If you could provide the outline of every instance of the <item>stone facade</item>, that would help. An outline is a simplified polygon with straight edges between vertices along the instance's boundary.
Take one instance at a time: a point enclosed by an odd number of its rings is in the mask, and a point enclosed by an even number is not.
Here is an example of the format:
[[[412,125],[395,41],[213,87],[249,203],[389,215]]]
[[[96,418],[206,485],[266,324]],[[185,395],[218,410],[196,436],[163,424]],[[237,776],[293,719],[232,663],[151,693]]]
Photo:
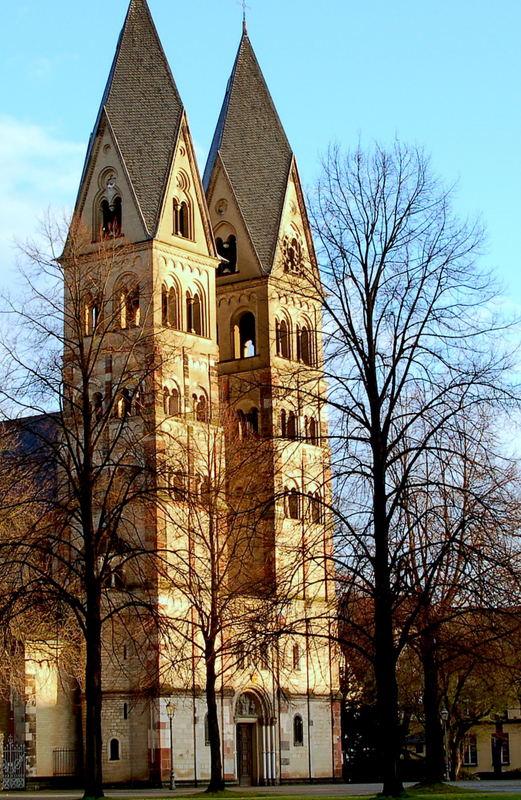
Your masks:
[[[329,488],[329,457],[324,397],[321,303],[303,274],[316,275],[317,266],[296,165],[245,30],[207,169],[205,196],[183,107],[172,79],[145,0],[132,0],[105,95],[91,140],[77,202],[76,216],[92,235],[82,254],[86,264],[95,264],[100,241],[110,234],[124,250],[124,265],[108,279],[107,295],[123,303],[118,313],[134,316],[119,322],[131,343],[133,327],[147,334],[140,350],[126,352],[116,331],[100,355],[92,388],[94,396],[110,395],[128,361],[161,356],[154,376],[153,431],[146,446],[164,457],[166,441],[177,443],[169,456],[174,474],[181,467],[196,476],[205,442],[227,456],[222,468],[229,475],[229,451],[238,435],[267,442],[268,462],[258,480],[258,494],[273,499],[248,556],[235,566],[237,579],[256,578],[281,586],[296,551],[304,554],[286,589],[293,599],[285,614],[295,619],[295,633],[279,641],[260,661],[239,662],[219,680],[218,695],[225,780],[266,784],[294,780],[329,780],[341,776],[337,662],[330,644],[327,609],[335,594],[327,566],[332,537],[326,513]],[[182,661],[170,642],[156,638],[126,641],[124,632],[112,631],[106,637],[103,688],[104,777],[107,784],[168,782],[172,751],[177,781],[204,782],[211,774],[205,729],[206,708],[200,664],[190,675],[167,665]],[[58,652],[54,661],[27,652],[25,730],[31,777],[59,777],[59,751],[81,752],[81,707],[69,679],[62,676]],[[152,517],[136,512],[135,522],[146,542],[162,542],[174,554],[187,547],[183,501]],[[252,98],[264,132],[261,142],[241,142],[241,130],[246,136]],[[182,601],[155,576],[158,602],[170,613]],[[219,404],[231,406],[240,423],[234,434],[220,424]],[[176,700],[171,736],[166,704],[169,698]],[[89,292],[89,270],[85,270],[85,291]]]

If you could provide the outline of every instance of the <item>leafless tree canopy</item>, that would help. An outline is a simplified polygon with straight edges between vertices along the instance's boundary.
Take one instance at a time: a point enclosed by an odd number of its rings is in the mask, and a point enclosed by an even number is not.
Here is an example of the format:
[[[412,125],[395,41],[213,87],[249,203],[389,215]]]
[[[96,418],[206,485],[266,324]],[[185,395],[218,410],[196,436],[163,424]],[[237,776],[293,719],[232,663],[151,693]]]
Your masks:
[[[402,790],[397,772],[400,744],[397,710],[396,662],[417,623],[419,602],[436,603],[443,591],[438,582],[444,574],[458,589],[452,601],[461,602],[465,581],[475,577],[479,539],[494,514],[496,535],[501,528],[496,512],[508,513],[509,504],[498,490],[503,467],[496,462],[480,483],[475,471],[471,490],[465,473],[487,450],[480,438],[481,419],[515,405],[518,391],[507,383],[513,360],[507,348],[509,326],[495,314],[496,284],[477,264],[483,239],[481,225],[458,221],[451,207],[451,194],[433,176],[423,152],[396,143],[390,151],[377,146],[367,153],[358,150],[344,156],[337,147],[329,150],[311,213],[319,247],[329,344],[326,373],[329,377],[337,526],[336,565],[344,580],[343,590],[362,598],[371,612],[371,625],[359,627],[358,647],[371,657],[375,671],[384,771],[384,793],[395,794]],[[442,516],[449,491],[460,522]],[[464,513],[471,502],[478,519]],[[503,524],[502,542],[506,544],[509,534]],[[321,288],[310,274],[314,290]]]

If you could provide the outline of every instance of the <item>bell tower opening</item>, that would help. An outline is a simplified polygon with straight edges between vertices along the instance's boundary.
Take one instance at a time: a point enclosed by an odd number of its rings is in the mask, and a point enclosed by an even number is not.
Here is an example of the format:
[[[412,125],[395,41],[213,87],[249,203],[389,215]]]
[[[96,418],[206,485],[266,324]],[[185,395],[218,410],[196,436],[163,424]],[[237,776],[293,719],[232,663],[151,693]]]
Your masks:
[[[236,321],[234,327],[234,355],[236,359],[249,358],[257,355],[256,342],[256,322],[254,314],[249,311],[245,311]]]

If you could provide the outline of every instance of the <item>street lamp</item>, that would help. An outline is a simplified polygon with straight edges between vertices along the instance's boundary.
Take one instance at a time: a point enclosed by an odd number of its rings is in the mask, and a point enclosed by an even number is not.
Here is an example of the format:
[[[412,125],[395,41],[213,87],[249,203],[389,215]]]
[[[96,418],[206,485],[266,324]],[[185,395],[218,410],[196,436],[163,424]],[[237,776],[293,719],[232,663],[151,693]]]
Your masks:
[[[448,740],[448,728],[447,724],[449,716],[449,711],[445,708],[443,708],[440,713],[441,718],[443,725],[444,756],[445,780],[448,781],[450,777],[449,772],[449,763]]]
[[[170,754],[171,758],[170,781],[170,790],[175,790],[176,788],[175,780],[174,761],[173,734],[173,721],[175,713],[176,707],[172,700],[169,700],[166,705],[166,711],[169,719],[170,737]]]

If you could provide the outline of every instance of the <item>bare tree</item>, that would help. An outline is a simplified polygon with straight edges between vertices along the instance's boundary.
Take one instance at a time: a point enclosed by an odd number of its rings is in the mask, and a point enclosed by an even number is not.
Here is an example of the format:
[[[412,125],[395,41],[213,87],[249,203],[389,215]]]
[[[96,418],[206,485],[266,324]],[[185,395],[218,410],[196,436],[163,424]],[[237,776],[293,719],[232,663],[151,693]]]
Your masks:
[[[7,321],[1,343],[3,372],[2,391],[4,414],[17,419],[8,426],[18,442],[2,465],[9,475],[22,476],[31,490],[11,500],[7,508],[13,517],[28,510],[25,528],[1,539],[0,556],[17,576],[9,603],[3,603],[3,615],[22,618],[35,603],[52,611],[55,621],[74,621],[84,646],[85,742],[85,797],[102,797],[102,652],[105,638],[123,626],[139,637],[154,641],[158,586],[154,568],[156,475],[154,454],[148,443],[155,426],[156,385],[165,360],[175,354],[154,346],[150,300],[153,288],[142,283],[138,276],[129,277],[129,250],[123,239],[106,239],[93,246],[90,236],[74,221],[64,235],[55,222],[46,226],[46,247],[27,246],[26,296],[3,302]]]
[[[216,425],[187,430],[173,419],[164,440],[163,456],[166,467],[162,498],[164,532],[162,558],[162,572],[170,601],[163,615],[163,635],[169,642],[168,652],[175,653],[175,663],[165,665],[165,676],[179,674],[184,662],[188,674],[205,686],[207,711],[207,732],[210,748],[211,774],[208,792],[221,791],[224,787],[220,733],[217,699],[220,686],[254,660],[265,667],[269,666],[273,622],[280,610],[291,599],[283,591],[280,570],[275,594],[274,567],[266,524],[274,512],[274,497],[261,488],[269,482],[262,480],[272,466],[271,441],[260,437],[245,421],[224,406]]]
[[[504,383],[511,359],[497,343],[503,325],[492,314],[495,286],[489,275],[480,272],[474,263],[482,242],[481,227],[458,222],[450,207],[450,194],[431,176],[427,160],[420,151],[397,144],[388,152],[377,146],[372,153],[355,152],[344,157],[337,148],[329,151],[312,213],[324,286],[322,296],[328,318],[330,399],[333,420],[332,443],[338,501],[334,507],[340,532],[335,558],[354,588],[366,595],[372,611],[372,626],[361,630],[357,646],[373,654],[385,795],[399,795],[403,788],[398,771],[401,744],[396,673],[397,660],[406,638],[401,634],[399,612],[409,576],[402,563],[409,554],[409,521],[404,513],[409,492],[423,472],[423,455],[435,448],[438,432],[448,429],[455,416],[463,417],[476,407],[492,407],[513,397]],[[317,280],[310,274],[313,292],[321,291]]]
[[[483,415],[470,412],[465,419],[454,418],[450,427],[433,438],[432,451],[423,455],[423,474],[417,472],[415,485],[411,485],[404,510],[409,539],[409,555],[402,558],[403,590],[401,607],[397,607],[397,617],[400,621],[401,635],[417,652],[423,671],[423,712],[426,742],[425,780],[429,783],[441,782],[445,773],[443,733],[440,714],[441,702],[440,669],[453,658],[455,651],[474,650],[476,619],[480,622],[480,641],[495,643],[497,636],[496,623],[501,612],[506,624],[516,630],[519,624],[516,601],[518,594],[520,555],[518,540],[519,512],[518,477],[513,464],[497,456],[497,442],[490,423]],[[484,624],[492,615],[493,623]],[[472,629],[465,634],[466,625]]]

